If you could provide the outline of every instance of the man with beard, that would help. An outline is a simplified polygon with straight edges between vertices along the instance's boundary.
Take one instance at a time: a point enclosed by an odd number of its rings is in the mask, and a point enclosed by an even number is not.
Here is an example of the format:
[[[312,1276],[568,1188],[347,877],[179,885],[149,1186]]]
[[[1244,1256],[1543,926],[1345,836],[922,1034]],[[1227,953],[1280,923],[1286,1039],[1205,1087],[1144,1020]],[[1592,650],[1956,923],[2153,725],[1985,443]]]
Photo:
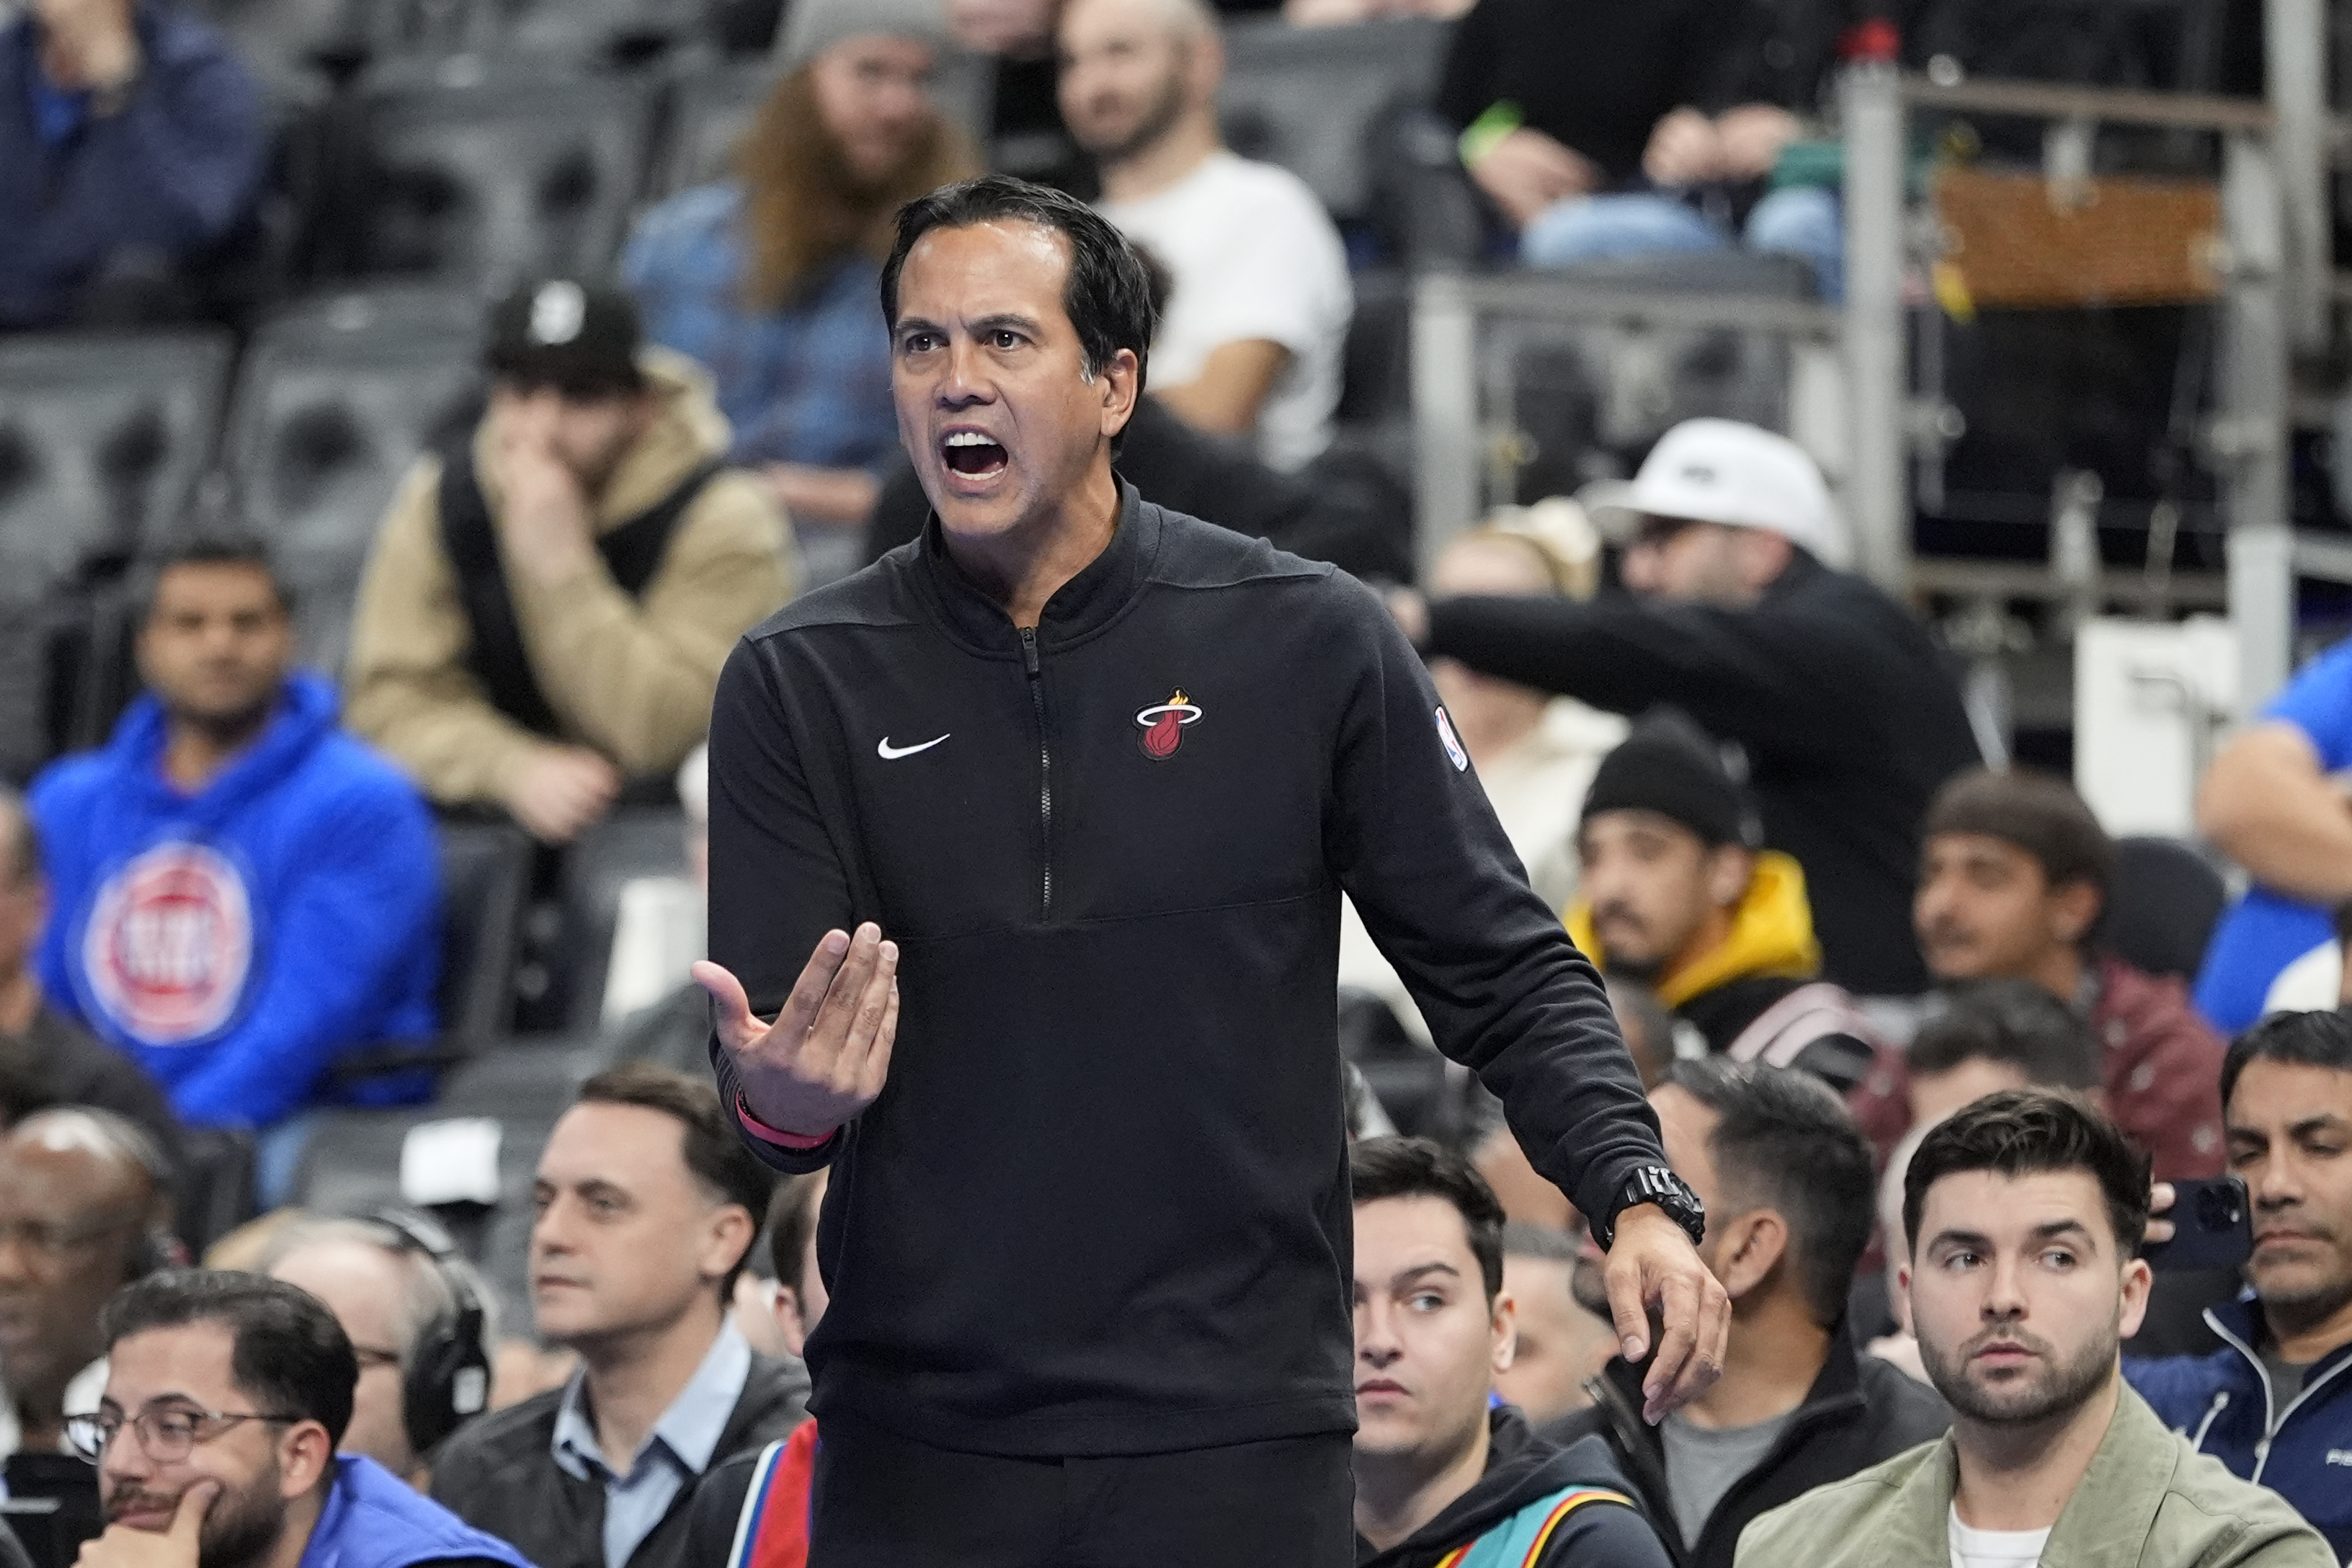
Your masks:
[[[2221,1076],[2229,1165],[2248,1184],[2255,1247],[2242,1270],[2250,1287],[2239,1300],[2205,1312],[2225,1347],[2204,1356],[2126,1362],[2126,1376],[2161,1417],[2232,1470],[2280,1493],[2325,1534],[2338,1553],[2352,1559],[2352,1019],[2333,1011],[2273,1016],[2231,1045]]]
[[[2085,1101],[2062,1091],[1998,1091],[1959,1110],[1926,1135],[1906,1173],[1903,1215],[1909,1259],[1902,1271],[1926,1370],[1956,1414],[1951,1433],[1765,1514],[1741,1535],[1738,1563],[1761,1568],[1879,1568],[1879,1564],[1949,1562],[1957,1568],[2092,1562],[2147,1568],[2320,1568],[2336,1561],[2325,1543],[2276,1494],[2231,1476],[2166,1426],[2120,1376],[2119,1343],[2141,1325],[2151,1272],[2138,1257],[2151,1198],[2146,1158]]]
[[[620,277],[644,310],[649,339],[699,361],[713,375],[719,405],[734,427],[732,460],[761,473],[796,525],[861,525],[898,449],[889,388],[888,336],[874,312],[874,294],[897,206],[929,189],[977,172],[980,163],[965,134],[940,112],[930,93],[931,74],[948,37],[941,0],[793,0],[782,46],[782,73],[734,151],[734,178],[683,191],[641,219],[620,261]]]
[[[1215,110],[1224,58],[1215,16],[1201,0],[1071,0],[1060,20],[1060,104],[1070,132],[1100,166],[1103,215],[1168,268],[1174,286],[1151,350],[1156,398],[1197,429],[1252,439],[1262,460],[1285,472],[1302,468],[1329,444],[1353,300],[1343,245],[1330,218],[1304,183],[1281,167],[1241,159],[1223,146]]]
[[[660,786],[703,737],[716,675],[738,636],[791,595],[788,537],[770,493],[754,477],[724,468],[730,435],[701,370],[668,350],[642,348],[637,311],[627,294],[564,278],[523,285],[489,311],[485,361],[493,381],[488,410],[476,428],[417,462],[385,517],[360,588],[346,679],[352,727],[391,754],[440,805],[501,807],[542,843],[566,843],[602,816],[633,780]]]
[[[284,1568],[340,1563],[375,1568],[531,1568],[507,1542],[471,1528],[367,1458],[335,1455],[351,1414],[358,1367],[351,1342],[326,1307],[292,1285],[248,1274],[179,1269],[129,1286],[108,1305],[101,1324],[110,1359],[105,1394],[95,1413],[72,1417],[68,1431],[76,1449],[98,1467],[107,1530],[82,1547],[78,1568]]]
[[[1677,710],[1658,710],[1643,718],[1627,739],[1603,759],[1585,798],[1576,843],[1583,864],[1581,896],[1566,915],[1570,935],[1609,975],[1640,981],[1677,1015],[1684,1034],[1714,1054],[1809,1070],[1847,1097],[1866,1134],[1882,1149],[1892,1145],[1906,1125],[1899,1058],[1882,1042],[1846,991],[1818,977],[1821,957],[1804,871],[1788,854],[1759,847],[1759,814],[1717,742]]]
[[[104,750],[60,760],[34,783],[28,801],[47,853],[53,912],[39,957],[41,988],[58,1009],[130,1056],[163,1086],[181,1122],[196,1127],[285,1130],[262,1141],[262,1197],[274,1204],[290,1175],[307,1106],[347,1095],[331,1087],[331,1069],[352,1053],[432,1037],[440,942],[437,858],[431,819],[414,786],[392,765],[340,729],[334,689],[323,677],[299,669],[287,591],[257,542],[223,537],[188,541],[142,569],[146,594],[136,652],[148,690],[127,710]],[[421,1097],[428,1086],[409,1079],[370,1087],[383,1097]]]

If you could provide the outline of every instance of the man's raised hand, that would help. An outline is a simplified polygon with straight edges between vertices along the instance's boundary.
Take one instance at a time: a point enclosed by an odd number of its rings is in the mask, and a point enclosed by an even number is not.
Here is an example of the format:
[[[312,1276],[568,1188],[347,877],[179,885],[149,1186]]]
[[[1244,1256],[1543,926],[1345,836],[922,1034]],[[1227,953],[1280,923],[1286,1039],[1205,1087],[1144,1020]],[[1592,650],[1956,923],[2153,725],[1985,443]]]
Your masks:
[[[752,1013],[744,988],[730,972],[709,961],[695,963],[692,975],[715,1000],[718,1037],[734,1063],[744,1105],[757,1121],[798,1137],[823,1138],[857,1115],[879,1095],[886,1080],[900,1007],[895,975],[899,950],[869,921],[851,935],[836,929],[823,936],[773,1024],[764,1024]]]
[[[1725,1364],[1730,1313],[1727,1293],[1704,1264],[1680,1226],[1654,1204],[1631,1205],[1619,1215],[1603,1277],[1624,1360],[1637,1365],[1649,1354],[1653,1344],[1650,1314],[1654,1308],[1660,1320],[1654,1356],[1644,1378],[1644,1419],[1654,1424],[1714,1384]]]

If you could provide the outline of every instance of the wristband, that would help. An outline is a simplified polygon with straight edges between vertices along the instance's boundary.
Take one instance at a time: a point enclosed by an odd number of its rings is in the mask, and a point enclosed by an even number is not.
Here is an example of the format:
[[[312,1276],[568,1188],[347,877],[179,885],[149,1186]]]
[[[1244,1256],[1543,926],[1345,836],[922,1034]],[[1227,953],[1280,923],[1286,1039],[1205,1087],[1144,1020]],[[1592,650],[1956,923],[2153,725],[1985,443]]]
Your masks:
[[[739,1089],[735,1102],[735,1110],[740,1124],[753,1136],[762,1141],[793,1150],[805,1152],[823,1146],[835,1135],[833,1131],[815,1137],[793,1133],[772,1127],[757,1119],[750,1110]]]
[[[1498,100],[1483,112],[1458,138],[1457,150],[1461,163],[1466,168],[1477,163],[1502,141],[1524,125],[1523,112],[1517,104],[1508,100]]]

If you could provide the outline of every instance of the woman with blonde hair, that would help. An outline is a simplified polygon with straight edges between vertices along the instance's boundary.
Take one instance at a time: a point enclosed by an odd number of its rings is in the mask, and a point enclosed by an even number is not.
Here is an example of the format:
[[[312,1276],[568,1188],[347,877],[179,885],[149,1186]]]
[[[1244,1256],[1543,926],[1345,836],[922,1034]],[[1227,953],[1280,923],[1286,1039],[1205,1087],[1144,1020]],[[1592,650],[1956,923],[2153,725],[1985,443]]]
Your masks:
[[[876,293],[898,206],[936,186],[979,172],[971,140],[941,113],[929,93],[931,73],[949,39],[941,0],[794,0],[782,51],[784,70],[736,150],[734,178],[679,193],[643,217],[622,258],[623,279],[640,303],[648,337],[702,362],[716,380],[719,403],[734,427],[733,460],[763,472],[795,523],[852,525],[863,522],[898,441],[889,390],[889,340]]]

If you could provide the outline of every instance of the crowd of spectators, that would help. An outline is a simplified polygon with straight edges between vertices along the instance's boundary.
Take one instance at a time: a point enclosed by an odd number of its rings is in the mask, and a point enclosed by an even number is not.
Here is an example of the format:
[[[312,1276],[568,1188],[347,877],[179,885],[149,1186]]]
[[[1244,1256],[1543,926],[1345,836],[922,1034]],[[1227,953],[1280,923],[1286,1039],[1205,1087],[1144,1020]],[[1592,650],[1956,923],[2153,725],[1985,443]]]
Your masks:
[[[340,683],[298,663],[292,587],[242,530],[207,530],[138,563],[131,595],[136,693],[104,747],[56,761],[0,818],[0,1453],[90,1458],[108,1523],[86,1568],[152,1568],[134,1531],[185,1545],[170,1568],[265,1568],[360,1538],[381,1568],[795,1568],[806,1562],[815,1424],[801,1353],[830,1303],[820,1231],[848,1223],[822,1171],[779,1179],[748,1151],[702,1065],[709,1013],[690,984],[615,1026],[538,1152],[525,1296],[505,1300],[431,1214],[292,1211],[307,1145],[333,1111],[429,1100],[445,917],[435,817],[511,820],[537,842],[542,891],[562,852],[630,802],[677,803],[702,830],[711,692],[737,639],[798,595],[826,550],[921,548],[929,503],[901,449],[876,284],[901,202],[980,168],[988,153],[935,101],[934,72],[956,46],[998,56],[994,132],[1045,135],[1037,168],[1086,191],[1154,267],[1163,323],[1119,468],[1143,495],[1381,580],[1445,701],[1440,731],[1480,779],[1531,883],[1603,973],[1675,1169],[1707,1205],[1702,1256],[1732,1300],[1722,1377],[1655,1425],[1615,1331],[1585,1224],[1485,1105],[1438,1138],[1397,1136],[1360,1076],[1353,1148],[1356,1559],[1360,1565],[2032,1563],[2120,1539],[2143,1565],[2352,1562],[2352,1047],[2342,935],[2352,898],[2352,644],[2315,658],[2212,765],[2200,826],[2250,877],[2194,976],[2152,973],[2105,940],[2120,893],[2116,844],[2063,778],[1985,766],[1944,654],[1913,611],[1862,577],[1822,474],[1791,440],[1719,418],[1668,431],[1626,486],[1497,511],[1413,579],[1410,544],[1328,473],[1355,290],[1342,232],[1300,177],[1223,145],[1220,10],[1198,0],[791,0],[763,97],[727,174],[645,211],[608,276],[532,277],[487,311],[482,412],[414,463],[374,537]],[[1438,101],[1503,248],[1530,267],[1740,248],[1796,258],[1826,300],[1843,287],[1834,168],[1807,153],[1832,60],[1825,37],[1756,34],[1761,9],[1531,0],[1287,0],[1296,26],[1458,16]],[[260,91],[212,29],[152,0],[34,0],[0,37],[0,330],[201,316],[230,298],[265,175]],[[264,1226],[197,1269],[179,1240],[197,1138],[249,1137]],[[2243,1181],[2251,1253],[2214,1290],[2140,1255],[2191,1216],[2174,1195],[2226,1173]],[[1385,1000],[1409,1042],[1427,1031],[1353,909],[1339,931],[1339,979]]]

